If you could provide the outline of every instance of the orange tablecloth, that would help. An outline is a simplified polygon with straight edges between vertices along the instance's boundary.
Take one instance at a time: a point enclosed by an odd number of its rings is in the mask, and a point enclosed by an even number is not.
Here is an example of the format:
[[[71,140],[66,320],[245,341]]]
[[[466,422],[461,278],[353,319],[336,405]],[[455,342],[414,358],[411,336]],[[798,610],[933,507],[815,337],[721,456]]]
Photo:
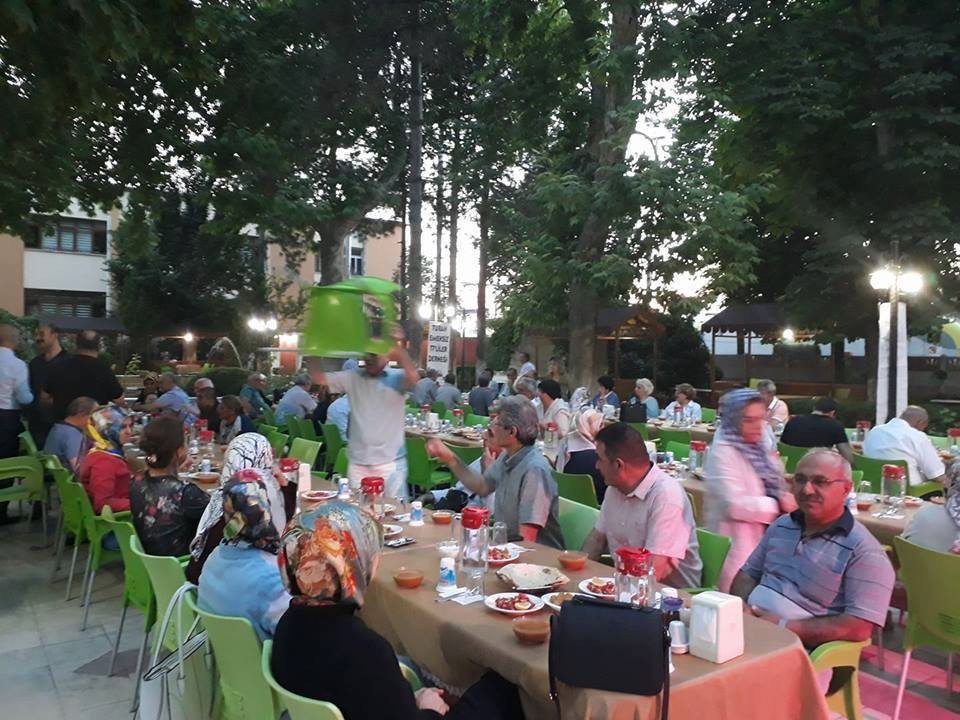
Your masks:
[[[464,607],[453,602],[437,603],[435,589],[439,559],[435,547],[417,544],[416,549],[384,553],[375,579],[368,591],[362,615],[367,624],[388,639],[398,652],[412,657],[428,671],[453,686],[468,687],[489,667],[520,687],[526,713],[531,720],[556,717],[548,693],[547,645],[523,646],[513,636],[510,618],[487,609],[481,602]],[[714,718],[745,720],[801,720],[828,717],[809,659],[797,637],[788,631],[752,617],[745,617],[746,653],[720,666],[688,655],[674,657],[675,672],[671,676],[671,720]],[[652,720],[658,715],[657,698],[565,687],[560,690],[564,718]],[[412,591],[399,588],[392,580],[392,573],[401,566],[419,569],[426,575],[423,586]],[[555,566],[557,550],[525,543],[535,551],[522,554],[522,561]],[[571,578],[568,588],[593,575],[608,575],[611,568],[590,562],[582,572],[563,571]],[[487,576],[487,594],[509,589],[491,572]],[[429,519],[422,531],[425,541],[431,532]]]

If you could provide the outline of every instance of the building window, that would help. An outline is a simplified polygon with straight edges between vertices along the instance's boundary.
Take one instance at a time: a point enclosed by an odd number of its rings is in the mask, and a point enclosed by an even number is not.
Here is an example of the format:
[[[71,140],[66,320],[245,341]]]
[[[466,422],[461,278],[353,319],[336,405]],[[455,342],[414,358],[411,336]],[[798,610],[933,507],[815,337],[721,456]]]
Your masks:
[[[314,273],[321,273],[321,256],[318,250],[317,252],[314,253]]]
[[[30,315],[53,315],[79,317],[104,317],[106,306],[106,293],[92,293],[48,290],[38,289],[26,289],[24,293],[26,313]]]
[[[107,223],[102,221],[67,218],[38,218],[35,223],[33,237],[28,239],[28,246],[52,251],[105,254],[107,242]]]
[[[364,275],[364,249],[362,245],[356,246],[351,243],[349,253],[349,275],[352,277]]]

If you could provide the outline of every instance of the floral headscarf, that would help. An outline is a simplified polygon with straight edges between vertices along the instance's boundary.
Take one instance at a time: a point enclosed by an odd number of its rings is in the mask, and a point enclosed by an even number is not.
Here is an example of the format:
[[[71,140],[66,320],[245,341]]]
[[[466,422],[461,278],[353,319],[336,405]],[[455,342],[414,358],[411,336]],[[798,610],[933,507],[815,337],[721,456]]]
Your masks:
[[[576,413],[589,403],[589,399],[588,392],[586,387],[581,386],[576,388],[571,395],[570,401],[568,403],[571,413]]]
[[[741,424],[743,411],[748,404],[760,400],[760,394],[756,390],[743,388],[732,390],[723,395],[720,400],[720,413],[722,417],[722,424],[716,435],[719,439],[732,445],[746,458],[763,482],[767,496],[778,499],[783,490],[782,470],[774,459],[763,442],[751,443],[744,440],[741,433]]]
[[[85,429],[87,435],[93,443],[89,453],[100,452],[105,452],[124,457],[120,433],[129,416],[127,412],[121,408],[111,404],[92,413]]]
[[[958,529],[957,535],[951,548],[951,552],[955,554],[960,554],[960,460],[956,460],[947,466],[946,479],[946,497],[945,508],[948,515],[956,525]]]
[[[282,582],[292,596],[291,605],[353,604],[361,608],[381,550],[383,537],[382,526],[375,518],[354,505],[338,501],[330,501],[295,516],[282,538],[278,560]]]
[[[225,524],[223,534],[225,544],[249,546],[275,554],[279,551],[280,534],[272,519],[267,489],[261,477],[262,471],[248,469],[237,472],[223,487],[221,491]]]
[[[240,470],[251,469],[259,471],[260,479],[266,487],[272,519],[280,532],[283,528],[285,517],[283,501],[278,484],[272,473],[273,459],[272,448],[266,438],[258,433],[246,433],[237,437],[227,446],[220,478],[221,489]],[[214,493],[199,523],[196,535],[191,544],[191,554],[197,561],[201,558],[206,540],[206,534],[223,516],[223,498],[221,493]]]

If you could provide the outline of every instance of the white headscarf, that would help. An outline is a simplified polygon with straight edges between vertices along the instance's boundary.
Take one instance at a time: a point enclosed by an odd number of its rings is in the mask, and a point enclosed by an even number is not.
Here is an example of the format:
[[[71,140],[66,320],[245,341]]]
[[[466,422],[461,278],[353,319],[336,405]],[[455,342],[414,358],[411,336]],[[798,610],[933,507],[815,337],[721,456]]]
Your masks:
[[[572,394],[568,405],[571,413],[576,413],[589,403],[589,397],[586,387],[581,386],[575,389]]]
[[[563,468],[569,460],[570,453],[585,450],[596,449],[595,440],[597,434],[603,426],[604,419],[601,413],[591,407],[585,407],[573,417],[573,430],[567,435],[558,451],[558,471]]]
[[[240,470],[249,469],[260,470],[270,504],[270,512],[274,523],[281,534],[284,530],[286,514],[283,500],[279,486],[273,474],[273,451],[268,439],[258,433],[245,433],[234,438],[226,449],[220,477],[220,489]],[[191,544],[191,555],[196,559],[200,559],[206,540],[206,533],[223,517],[222,493],[218,491],[213,494],[202,516],[194,539]]]

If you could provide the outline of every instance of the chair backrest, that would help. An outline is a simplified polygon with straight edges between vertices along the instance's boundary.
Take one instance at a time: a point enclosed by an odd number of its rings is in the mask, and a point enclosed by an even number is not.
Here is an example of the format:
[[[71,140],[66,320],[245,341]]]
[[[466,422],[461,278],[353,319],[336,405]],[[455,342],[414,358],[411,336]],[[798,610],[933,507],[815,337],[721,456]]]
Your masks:
[[[715,409],[702,407],[701,410],[701,418],[704,423],[711,423],[716,420],[717,412]]]
[[[347,450],[345,447],[341,447],[337,455],[334,465],[334,472],[342,476],[346,476],[348,471],[349,462]]]
[[[270,664],[273,640],[268,640],[263,643],[261,655],[261,673],[269,686],[279,699],[279,703],[288,713],[291,720],[344,720],[343,715],[334,704],[303,697],[295,694],[280,686],[273,676]]]
[[[715,587],[726,558],[732,544],[730,537],[712,532],[698,527],[696,531],[702,565],[701,586],[706,587]]]
[[[75,537],[75,542],[83,542],[86,538],[86,534],[81,507],[81,499],[86,496],[84,488],[72,479],[72,474],[66,469],[52,471],[54,481],[60,500],[60,509],[64,529]]]
[[[441,420],[446,419],[448,414],[449,410],[445,402],[437,400],[431,403],[431,411],[437,414]]]
[[[258,432],[266,437],[273,433],[279,432],[279,428],[273,425],[268,424],[265,422],[261,422],[257,427]]]
[[[289,415],[286,419],[286,430],[291,440],[301,437],[301,430],[300,419],[294,415]]]
[[[559,501],[559,522],[564,539],[565,548],[571,550],[579,550],[586,538],[593,529],[600,511],[560,496]]]
[[[465,426],[475,426],[479,425],[484,427],[488,427],[490,421],[489,417],[474,414],[470,414],[465,417]]]
[[[328,467],[336,460],[340,450],[344,445],[338,427],[333,423],[324,423],[321,427],[326,455],[326,463]]]
[[[40,500],[45,498],[44,471],[40,458],[36,456],[25,455],[1,460],[0,472],[4,479],[19,477],[22,481],[17,489],[29,495],[29,500]]]
[[[800,447],[778,442],[778,451],[784,462],[785,468],[787,472],[794,472],[798,463],[811,448]]]
[[[185,603],[192,612],[198,615],[210,641],[216,661],[220,686],[224,703],[223,717],[232,720],[260,720],[266,718],[277,718],[280,713],[274,702],[274,695],[261,669],[261,644],[251,623],[246,618],[217,615],[200,609],[196,603],[195,590],[185,594]]]
[[[569,474],[556,471],[550,471],[557,485],[560,497],[568,499],[592,508],[598,508],[599,506],[593,479],[590,475],[582,474]]]
[[[134,526],[129,522],[115,518],[110,506],[104,506],[101,512],[101,520],[114,534],[119,546],[124,568],[124,598],[126,602],[141,610],[147,616],[147,627],[152,626],[155,616],[155,602],[152,587],[148,573],[140,557],[132,551],[131,541],[139,543]]]
[[[899,576],[907,591],[909,610],[904,645],[905,649],[911,649],[920,645],[932,644],[949,652],[960,652],[960,556],[924,548],[898,536],[894,538],[894,545],[900,564]]]
[[[289,437],[287,434],[276,432],[271,432],[267,437],[269,443],[270,443],[274,453],[274,458],[279,458],[283,456]]]
[[[851,480],[854,486],[855,491],[857,486],[863,479],[864,475],[862,470],[851,470]]]
[[[184,569],[177,558],[172,556],[159,556],[149,555],[144,552],[138,538],[135,536],[130,538],[130,546],[132,551],[141,561],[149,576],[155,599],[157,616],[163,617],[173,596],[185,581]],[[164,647],[171,651],[176,648],[176,630],[175,623],[171,622],[166,636],[162,640]],[[182,618],[187,627],[181,626],[184,634],[193,620],[195,615],[191,612],[184,612]]]
[[[942,436],[928,435],[929,438],[934,447],[940,449],[949,449],[951,445],[951,439],[946,436]]]
[[[853,469],[863,471],[863,478],[871,483],[872,491],[876,493],[882,492],[882,469],[883,465],[891,464],[903,467],[907,472],[907,464],[905,460],[887,460],[871,458],[855,453],[853,455]]]
[[[315,425],[311,417],[306,417],[299,420],[300,433],[300,437],[313,441],[319,441],[321,439],[317,432]]]
[[[308,440],[302,437],[297,437],[292,442],[288,453],[288,457],[295,458],[314,467],[318,455],[321,447],[320,442]]]
[[[645,441],[649,441],[650,437],[649,428],[646,423],[641,423],[631,422],[626,424],[628,424],[639,432]]]
[[[407,437],[405,441],[408,469],[408,479],[410,483],[424,487],[429,485],[432,472],[435,468],[435,464],[428,455],[426,448],[426,439],[419,437]]]
[[[39,452],[37,445],[30,431],[26,429],[20,433],[19,432],[20,445],[25,453],[30,456],[36,456]]]
[[[665,451],[672,452],[675,460],[684,460],[689,457],[690,447],[689,443],[685,444],[674,441],[666,442]]]
[[[469,465],[482,456],[483,452],[483,447],[469,447],[453,444],[445,443],[448,448],[458,457],[463,464]]]
[[[400,292],[400,287],[394,283],[376,277],[358,277],[330,285],[312,287],[308,297],[303,329],[301,351],[311,355],[327,357],[342,357],[365,353],[387,354],[393,344],[391,333],[398,317],[394,294]]]
[[[689,445],[691,441],[691,434],[689,430],[670,429],[661,427],[656,431],[661,442],[661,447],[665,447],[667,443],[672,442]]]
[[[266,421],[268,425],[276,426],[275,414],[271,408],[265,407],[262,412],[262,418]]]

